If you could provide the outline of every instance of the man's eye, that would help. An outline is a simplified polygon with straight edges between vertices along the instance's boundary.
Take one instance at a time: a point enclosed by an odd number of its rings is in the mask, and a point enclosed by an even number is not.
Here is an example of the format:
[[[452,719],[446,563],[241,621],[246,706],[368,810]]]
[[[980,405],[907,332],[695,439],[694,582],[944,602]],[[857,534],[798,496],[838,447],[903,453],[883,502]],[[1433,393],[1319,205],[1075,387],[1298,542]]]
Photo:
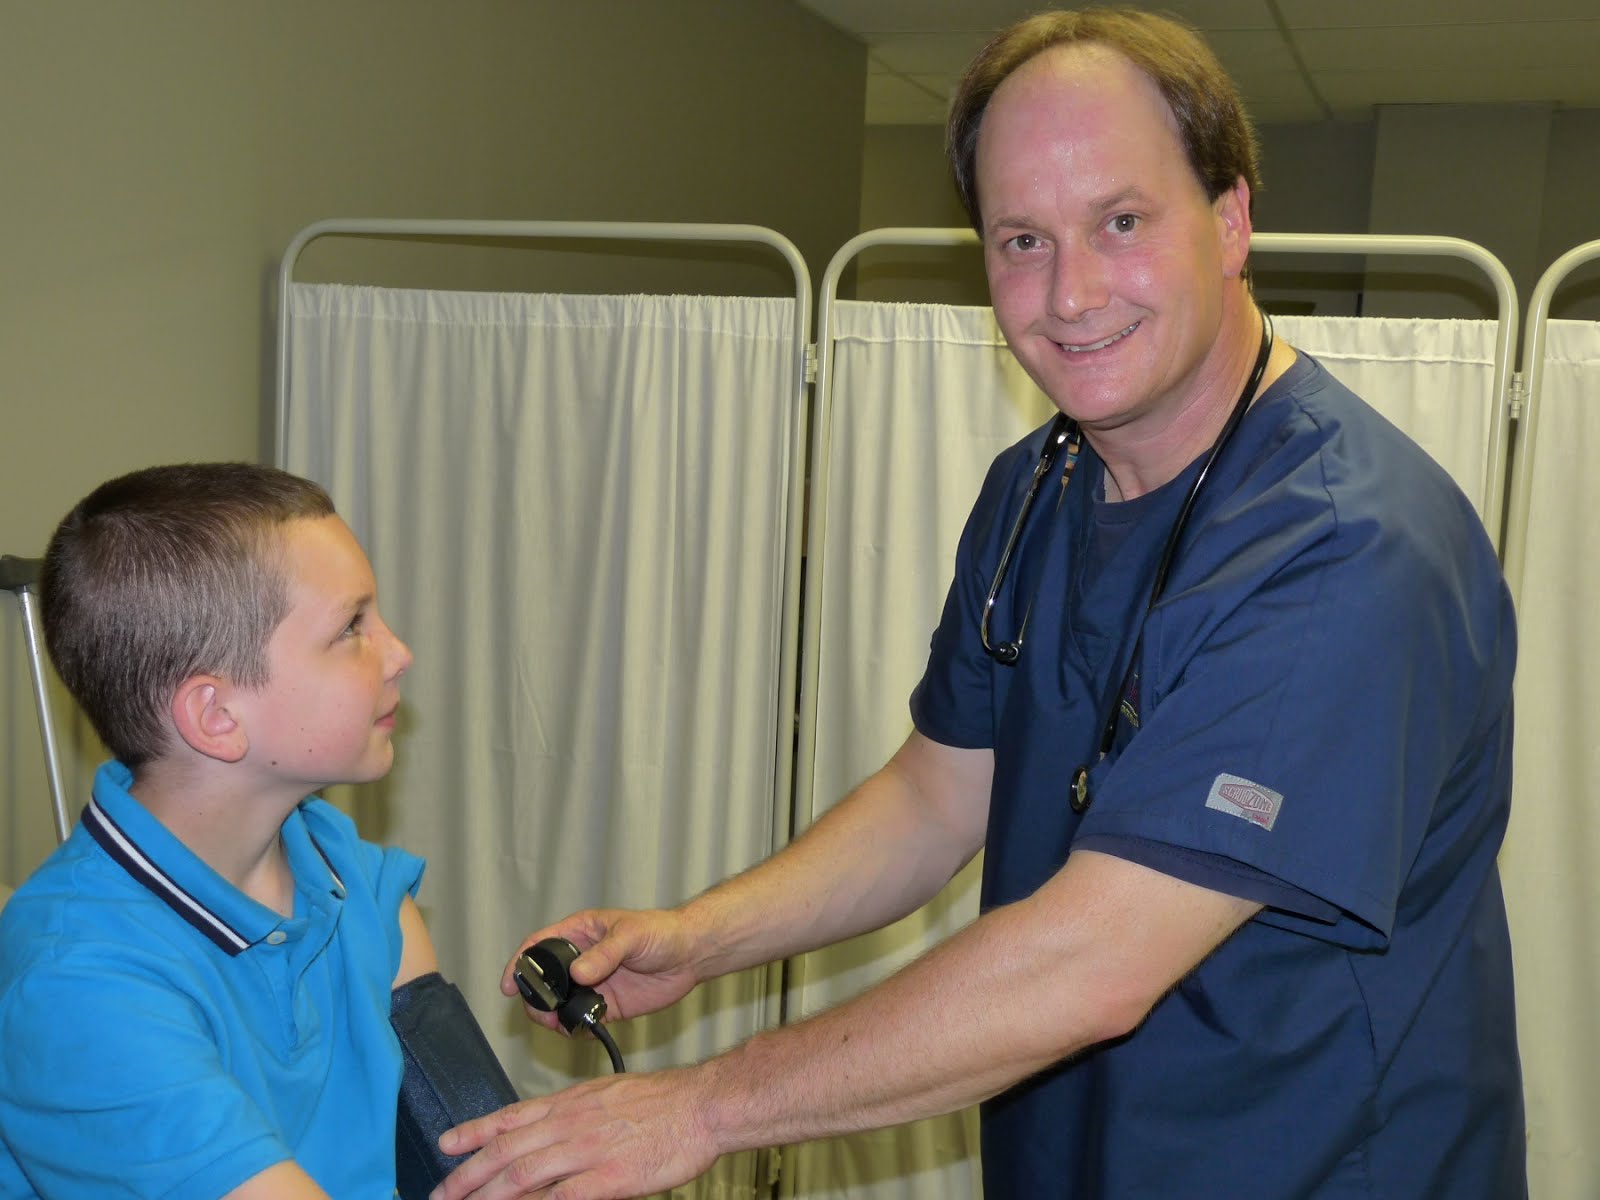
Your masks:
[[[1027,251],[1037,248],[1039,241],[1036,235],[1025,233],[1014,236],[1007,244],[1013,249],[1020,251]]]
[[[1137,226],[1140,220],[1136,215],[1126,214],[1119,214],[1111,219],[1108,227],[1113,231],[1119,233],[1131,233]]]

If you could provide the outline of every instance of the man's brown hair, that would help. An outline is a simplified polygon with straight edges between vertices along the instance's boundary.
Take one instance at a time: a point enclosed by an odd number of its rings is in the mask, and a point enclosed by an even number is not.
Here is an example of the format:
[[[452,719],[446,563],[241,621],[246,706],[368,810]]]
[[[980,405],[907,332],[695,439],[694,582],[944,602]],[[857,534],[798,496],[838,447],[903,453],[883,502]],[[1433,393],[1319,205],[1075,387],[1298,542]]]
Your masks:
[[[1102,45],[1122,55],[1156,84],[1172,113],[1190,165],[1210,200],[1216,200],[1242,177],[1249,185],[1252,201],[1260,186],[1255,133],[1232,81],[1198,33],[1173,19],[1136,9],[1093,9],[1040,13],[1001,31],[979,54],[960,81],[947,123],[946,150],[957,189],[974,229],[983,233],[975,167],[978,138],[984,114],[996,90],[1014,71],[1043,52],[1063,45]]]

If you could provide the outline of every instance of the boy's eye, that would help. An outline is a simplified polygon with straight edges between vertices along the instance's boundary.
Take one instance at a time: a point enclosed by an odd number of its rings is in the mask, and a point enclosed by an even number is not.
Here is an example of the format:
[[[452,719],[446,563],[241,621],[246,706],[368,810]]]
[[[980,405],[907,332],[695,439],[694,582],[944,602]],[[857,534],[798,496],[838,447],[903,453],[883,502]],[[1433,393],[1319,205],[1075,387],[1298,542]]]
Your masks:
[[[357,613],[350,621],[347,625],[341,632],[340,637],[348,637],[356,635],[360,633],[365,614]]]

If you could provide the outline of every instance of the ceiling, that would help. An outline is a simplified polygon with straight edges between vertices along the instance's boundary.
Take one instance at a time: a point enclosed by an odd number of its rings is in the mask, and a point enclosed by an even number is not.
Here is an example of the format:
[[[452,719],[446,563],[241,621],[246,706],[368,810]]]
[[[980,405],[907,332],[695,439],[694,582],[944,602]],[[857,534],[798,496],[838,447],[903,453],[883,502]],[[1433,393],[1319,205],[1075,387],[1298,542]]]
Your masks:
[[[1171,0],[1134,6],[1172,12],[1202,31],[1240,88],[1257,123],[1368,119],[1379,104],[1460,103],[1543,103],[1566,107],[1600,107],[1600,4],[1595,0],[1260,0]],[[942,123],[950,94],[961,71],[993,32],[1042,6],[1025,0],[796,0],[868,47],[867,123],[877,125]]]

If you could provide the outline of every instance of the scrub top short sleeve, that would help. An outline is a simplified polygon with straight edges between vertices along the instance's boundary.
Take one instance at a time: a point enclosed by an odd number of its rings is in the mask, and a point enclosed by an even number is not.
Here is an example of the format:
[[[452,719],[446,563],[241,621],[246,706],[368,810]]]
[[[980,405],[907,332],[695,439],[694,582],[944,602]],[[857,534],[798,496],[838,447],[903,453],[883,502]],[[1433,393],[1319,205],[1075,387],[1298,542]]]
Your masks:
[[[1430,464],[1404,460],[1388,442],[1322,414],[1313,395],[1295,437],[1255,460],[1256,486],[1237,489],[1215,509],[1181,560],[1171,588],[1146,623],[1140,666],[1142,721],[1135,735],[1093,773],[1095,801],[1079,828],[1079,838],[1140,838],[1237,860],[1336,907],[1342,915],[1329,929],[1326,911],[1270,913],[1266,916],[1356,946],[1381,944],[1391,931],[1402,888],[1415,871],[1429,830],[1452,821],[1463,825],[1450,845],[1485,845],[1504,812],[1460,801],[1483,792],[1448,787],[1451,773],[1489,771],[1507,711],[1515,635],[1508,598],[1486,537],[1458,491]],[[1328,453],[1308,454],[1298,441],[1333,443]],[[1486,747],[1475,766],[1472,743]]]

